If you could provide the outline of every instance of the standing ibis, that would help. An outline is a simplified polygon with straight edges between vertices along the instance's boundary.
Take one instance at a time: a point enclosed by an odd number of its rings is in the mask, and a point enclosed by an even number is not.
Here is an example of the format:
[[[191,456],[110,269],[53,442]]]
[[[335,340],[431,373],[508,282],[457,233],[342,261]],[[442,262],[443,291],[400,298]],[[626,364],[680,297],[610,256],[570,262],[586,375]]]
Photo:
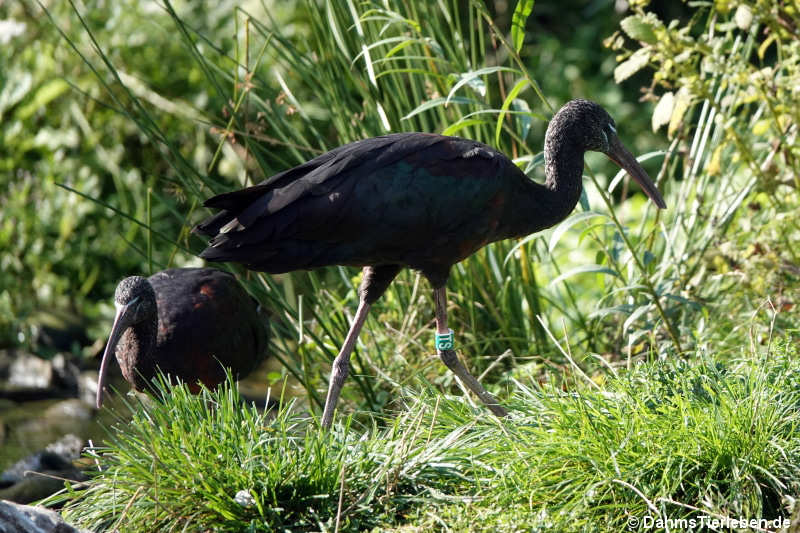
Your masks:
[[[552,119],[546,132],[544,153],[546,180],[543,185],[530,180],[509,158],[490,147],[471,140],[424,133],[401,133],[372,138],[345,145],[276,175],[254,186],[207,199],[205,206],[223,210],[195,227],[196,232],[213,237],[201,256],[212,261],[236,261],[253,270],[275,273],[333,265],[364,266],[358,310],[342,347],[333,364],[321,425],[329,427],[341,388],[348,373],[350,355],[371,305],[376,301],[403,267],[419,270],[431,283],[434,293],[438,353],[442,360],[498,417],[507,413],[458,360],[447,324],[446,283],[451,267],[490,242],[532,234],[564,220],[579,200],[582,188],[583,155],[586,150],[601,151],[629,173],[659,208],[666,208],[663,198],[642,167],[619,140],[614,120],[596,103],[578,99],[565,104]]]
[[[255,301],[230,274],[212,268],[178,268],[159,272],[148,278],[134,276],[123,279],[116,288],[115,297],[116,315],[100,368],[97,391],[97,408],[102,406],[106,377],[111,355],[115,354],[125,379],[138,391],[152,389],[151,381],[159,370],[186,383],[192,392],[199,392],[201,382],[211,389],[226,379],[225,367],[229,367],[235,377],[242,378],[256,368],[266,355],[268,332],[266,322]]]

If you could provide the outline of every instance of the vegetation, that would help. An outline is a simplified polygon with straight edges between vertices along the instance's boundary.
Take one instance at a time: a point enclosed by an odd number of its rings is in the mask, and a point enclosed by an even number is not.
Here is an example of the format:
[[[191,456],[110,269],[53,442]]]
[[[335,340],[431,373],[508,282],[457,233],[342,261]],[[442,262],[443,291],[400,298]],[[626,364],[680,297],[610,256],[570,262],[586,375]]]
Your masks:
[[[283,406],[273,419],[236,404],[232,386],[194,399],[178,388],[164,404],[136,404],[134,420],[111,431],[109,443],[94,451],[103,471],[59,497],[70,520],[100,530],[122,523],[167,529],[358,529],[371,528],[620,530],[643,516],[781,518],[798,491],[796,307],[800,291],[797,113],[800,15],[792,2],[720,2],[683,5],[685,16],[669,22],[638,0],[620,24],[608,24],[606,44],[618,53],[616,68],[588,30],[548,30],[556,15],[523,0],[507,8],[482,2],[308,2],[258,16],[223,5],[215,14],[178,4],[146,15],[148,32],[138,34],[141,20],[48,8],[63,37],[32,38],[12,56],[0,103],[4,169],[23,169],[11,187],[0,232],[4,261],[32,286],[12,294],[4,277],[0,309],[24,319],[31,303],[64,299],[81,279],[76,306],[108,296],[121,273],[187,263],[204,244],[188,234],[204,197],[253,182],[345,142],[394,130],[436,131],[478,139],[500,148],[535,178],[542,174],[541,145],[547,118],[563,100],[590,96],[607,107],[665,194],[669,209],[659,213],[600,157],[589,157],[580,209],[557,228],[516,242],[494,243],[455,267],[450,280],[450,318],[466,361],[514,412],[506,425],[482,415],[433,357],[431,291],[415,272],[404,272],[377,305],[356,350],[353,380],[346,386],[336,429],[322,434],[303,409],[317,412],[330,364],[356,307],[358,272],[341,267],[274,277],[237,270],[249,290],[275,312],[273,354],[281,359],[297,401]],[[44,47],[66,42],[64,67],[45,59]],[[10,340],[30,337],[17,317],[1,326]],[[33,138],[59,120],[54,150]],[[24,255],[33,243],[58,248],[56,258]],[[86,97],[63,99],[69,85],[50,81],[57,70]],[[145,35],[136,47],[113,47],[114,35]],[[654,109],[651,118],[633,100],[640,84]],[[72,120],[85,125],[67,147]],[[102,269],[106,257],[120,258],[112,269]],[[108,317],[109,309],[94,304],[94,315]],[[609,87],[609,77],[635,85]],[[29,89],[13,88],[28,73]]]
[[[518,381],[508,404],[514,415],[504,423],[455,397],[446,397],[433,390],[405,391],[403,409],[392,419],[371,419],[365,426],[349,420],[328,433],[289,401],[274,414],[260,414],[255,408],[240,405],[234,384],[193,397],[184,386],[174,388],[163,403],[132,404],[133,421],[118,426],[105,445],[90,452],[102,467],[85,486],[72,487],[50,502],[68,502],[63,512],[70,522],[96,530],[152,531],[157,530],[284,531],[383,530],[412,526],[422,530],[483,531],[623,531],[636,520],[693,520],[761,518],[773,525],[787,516],[781,498],[800,489],[800,415],[797,410],[800,394],[798,353],[785,339],[774,339],[769,347],[742,354],[741,361],[725,365],[705,359],[694,365],[678,362],[644,364],[609,380],[603,390],[580,385],[567,392],[556,386],[539,386],[534,375]]]
[[[45,325],[63,329],[71,323],[89,330],[89,338],[103,338],[112,311],[110,297],[118,280],[134,272],[145,272],[175,262],[185,264],[192,256],[170,246],[174,228],[185,220],[184,205],[158,141],[144,134],[114,100],[135,98],[147,106],[159,106],[164,111],[156,117],[162,134],[189,159],[202,165],[207,148],[201,143],[206,126],[191,120],[199,116],[194,105],[222,106],[205,87],[198,67],[187,61],[184,46],[165,30],[171,19],[158,7],[147,1],[129,1],[115,9],[87,10],[92,35],[83,30],[80,19],[68,2],[47,2],[47,13],[31,0],[0,5],[0,20],[12,21],[0,52],[0,179],[4,193],[0,199],[3,215],[0,228],[0,347],[20,344],[46,356],[48,350],[36,341]],[[92,38],[105,45],[107,59],[118,68],[116,80],[97,77],[94,64],[85,64],[73,48],[91,50]],[[214,20],[209,10],[186,11],[186,21],[207,31],[226,31],[234,16]],[[125,97],[122,80],[132,92]],[[170,235],[169,241],[157,240],[159,235]],[[63,348],[80,352],[80,345]],[[69,34],[69,42],[58,31]],[[65,187],[86,196],[70,193]]]

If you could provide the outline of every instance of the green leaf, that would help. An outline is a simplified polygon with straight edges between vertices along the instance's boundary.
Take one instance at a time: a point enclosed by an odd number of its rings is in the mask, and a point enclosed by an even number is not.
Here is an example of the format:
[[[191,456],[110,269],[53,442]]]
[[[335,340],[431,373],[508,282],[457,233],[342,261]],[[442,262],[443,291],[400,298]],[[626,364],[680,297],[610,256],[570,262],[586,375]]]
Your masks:
[[[534,0],[518,0],[516,7],[512,16],[512,27],[511,32],[513,44],[516,51],[519,52],[524,42],[525,30],[525,26],[528,18],[534,6]]]
[[[753,136],[761,136],[768,132],[770,128],[772,120],[770,119],[761,119],[755,123],[752,129]]]
[[[416,115],[439,106],[446,106],[450,103],[457,104],[469,104],[482,105],[482,103],[478,101],[461,97],[455,97],[450,99],[446,99],[442,97],[438,97],[424,102],[406,115],[401,118],[401,120],[406,120],[411,118]]]
[[[571,269],[568,271],[563,273],[551,281],[547,286],[553,286],[567,279],[576,275],[585,273],[606,274],[622,279],[619,273],[607,267],[595,264],[588,265],[584,265]]]
[[[420,44],[420,39],[405,39],[395,46],[384,55],[385,58],[389,58],[395,55],[407,47],[416,44]]]
[[[588,318],[603,318],[612,314],[629,314],[630,310],[630,306],[626,305],[618,305],[609,307],[597,309],[589,314]]]
[[[450,125],[443,132],[442,130],[442,135],[449,136],[453,135],[459,131],[468,127],[473,126],[478,126],[488,124],[488,122],[484,120],[478,119],[469,119],[467,120],[460,120],[454,124]]]
[[[503,121],[509,107],[520,92],[529,85],[529,81],[527,79],[523,78],[516,83],[507,96],[501,107],[501,110],[497,118],[495,136],[495,143],[499,145]]]
[[[627,331],[640,317],[646,313],[651,310],[651,305],[641,305],[624,321],[623,326],[623,331]]]
[[[360,55],[363,55],[368,77],[372,85],[377,88],[378,86],[369,50],[366,43],[362,43],[362,51]],[[358,36],[363,42],[365,34],[357,9],[352,1],[353,0],[348,0],[347,4],[350,11],[355,29]],[[385,120],[381,121],[386,125]]]
[[[767,49],[769,48],[771,44],[777,41],[777,36],[772,32],[764,41],[759,47],[757,52],[759,59],[763,60]]]
[[[540,152],[533,156],[522,156],[515,159],[515,164],[523,168],[523,172],[527,174],[535,168],[544,164],[544,152]],[[526,163],[524,167],[520,166],[522,162]]]
[[[581,195],[579,201],[580,204],[583,211],[589,211],[591,208],[585,186],[583,187],[581,191]]]
[[[70,89],[69,84],[62,79],[57,78],[46,83],[37,89],[31,101],[17,111],[16,115],[18,119],[25,120],[54,100]]]
[[[591,218],[598,216],[608,218],[608,215],[601,213],[589,211],[584,211],[571,216],[556,227],[551,236],[548,246],[549,252],[552,252],[560,239],[567,230],[582,221]]]
[[[654,44],[657,42],[657,38],[653,30],[653,21],[645,19],[644,17],[633,15],[621,20],[620,25],[627,35],[633,39],[644,42],[648,44]]]
[[[616,82],[619,83],[628,78],[643,68],[647,65],[650,57],[650,50],[646,48],[643,48],[638,50],[625,61],[616,67],[614,71],[614,77]]]
[[[461,73],[459,81],[451,88],[446,100],[449,101],[454,98],[454,94],[463,86],[482,76],[499,72],[512,72],[518,75],[523,75],[520,71],[515,68],[494,66],[492,67],[487,67],[462,74]]]
[[[326,0],[326,14],[328,25],[331,31],[331,35],[339,48],[340,53],[345,57],[349,57],[350,53],[349,49],[345,43],[337,22],[334,9],[331,0]]]
[[[516,118],[518,124],[519,136],[523,141],[527,139],[527,137],[531,130],[533,121],[530,107],[527,101],[523,99],[517,98],[512,101],[512,106],[517,113]]]
[[[27,96],[33,84],[33,77],[30,73],[24,72],[14,72],[13,75],[3,79],[3,85],[0,89],[0,118],[4,111],[11,108]]]
[[[673,138],[675,133],[681,124],[682,120],[692,101],[691,95],[689,91],[686,87],[681,87],[675,96],[675,100],[668,127],[668,138]]]

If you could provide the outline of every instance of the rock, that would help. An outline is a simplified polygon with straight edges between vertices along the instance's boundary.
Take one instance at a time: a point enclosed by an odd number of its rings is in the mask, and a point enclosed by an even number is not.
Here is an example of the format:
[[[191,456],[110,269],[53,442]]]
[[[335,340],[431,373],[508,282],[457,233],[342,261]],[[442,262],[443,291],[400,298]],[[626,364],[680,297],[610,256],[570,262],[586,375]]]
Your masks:
[[[50,362],[35,356],[28,354],[19,355],[12,361],[9,370],[8,384],[14,387],[23,388],[32,388],[45,389],[51,387],[53,376],[53,369]]]
[[[94,406],[96,401],[97,385],[99,372],[96,370],[87,370],[80,373],[78,377],[78,398],[89,405]]]
[[[46,497],[64,488],[64,479],[82,481],[86,479],[85,475],[73,465],[72,461],[78,458],[83,445],[82,439],[70,434],[49,445],[43,450],[35,453],[17,462],[0,475],[0,499],[10,500],[19,503],[29,503]],[[73,401],[80,403],[77,399]]]
[[[64,480],[44,475],[32,474],[10,487],[4,489],[0,489],[0,500],[5,500],[21,504],[27,504],[41,500],[56,493],[64,488]],[[66,473],[71,477],[77,477],[77,469],[73,469],[73,473]],[[43,473],[50,475],[59,475],[46,472]],[[66,472],[59,471],[60,476]]]
[[[14,358],[15,350],[0,350],[0,381],[7,381],[9,369],[12,362]]]
[[[51,361],[51,364],[54,375],[53,385],[73,396],[77,396],[79,388],[78,383],[80,375],[80,371],[77,365],[72,362],[70,357],[62,353],[57,353]]]
[[[0,352],[0,399],[5,398],[19,402],[32,401],[50,398],[65,397],[74,397],[78,395],[80,370],[71,360],[72,356],[61,353],[55,355],[51,360],[43,359],[34,355],[13,350]]]
[[[56,454],[64,458],[70,462],[80,457],[80,454],[84,446],[84,441],[74,434],[68,434],[57,441],[47,446],[44,451]]]
[[[58,470],[72,467],[72,461],[78,458],[83,447],[83,443],[80,438],[72,434],[68,434],[60,439],[48,445],[45,449],[32,454],[14,464],[0,475],[0,486],[11,484],[24,478],[26,471]]]
[[[90,420],[92,417],[93,409],[81,400],[77,399],[67,399],[54,404],[45,410],[44,417],[51,420],[55,420],[72,419],[73,421]]]
[[[29,321],[34,325],[34,345],[38,352],[76,351],[90,342],[86,333],[86,321],[76,310],[68,308],[64,309],[50,309],[37,311],[29,317]]]
[[[5,460],[0,466],[0,471],[13,461],[29,455],[33,452],[44,449],[51,443],[70,433],[86,438],[90,435],[100,436],[93,416],[95,408],[76,399],[54,401],[50,400],[33,404],[29,403],[23,404],[14,411],[0,416],[9,427],[8,443],[13,444]]]
[[[64,522],[58,513],[40,506],[28,506],[6,501],[0,500],[0,533],[82,533],[87,530],[80,530]]]

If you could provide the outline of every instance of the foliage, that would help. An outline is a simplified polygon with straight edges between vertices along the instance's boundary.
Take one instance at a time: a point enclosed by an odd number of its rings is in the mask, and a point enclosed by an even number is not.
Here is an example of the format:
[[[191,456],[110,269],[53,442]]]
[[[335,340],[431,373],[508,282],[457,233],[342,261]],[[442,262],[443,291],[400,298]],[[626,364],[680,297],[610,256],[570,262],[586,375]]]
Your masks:
[[[332,432],[322,430],[316,422],[300,412],[293,401],[283,402],[277,412],[260,412],[252,405],[242,405],[232,378],[215,391],[204,390],[195,397],[184,384],[174,385],[163,379],[157,384],[163,402],[134,400],[125,404],[134,414],[130,422],[121,420],[111,431],[107,445],[89,450],[89,458],[99,461],[103,469],[92,471],[90,483],[71,486],[49,503],[66,503],[63,513],[70,522],[95,531],[115,530],[125,520],[125,531],[186,530],[248,531],[281,530],[364,530],[396,517],[432,484],[442,489],[457,482],[460,475],[447,466],[451,438],[427,443],[420,439],[422,412],[403,417],[386,429],[379,429],[377,420],[368,427],[337,426]]]
[[[337,144],[400,129],[464,135],[493,144],[530,170],[541,166],[541,141],[545,125],[542,116],[553,112],[533,74],[481,4],[473,1],[465,11],[447,3],[429,4],[395,3],[380,7],[367,3],[324,3],[322,16],[310,18],[312,42],[298,42],[273,23],[267,25],[245,15],[249,51],[236,60],[246,68],[232,73],[214,67],[222,61],[211,54],[197,56],[213,87],[234,87],[229,119],[220,125],[221,143],[234,142],[251,163],[247,171],[253,182]],[[557,240],[539,236],[516,243],[495,243],[455,267],[450,280],[453,321],[463,333],[461,345],[470,351],[489,354],[509,353],[505,362],[544,356],[547,361],[563,359],[553,348],[538,317],[548,324],[566,318],[566,334],[578,338],[577,345],[599,351],[618,348],[620,334],[603,321],[614,313],[642,308],[624,327],[636,326],[636,337],[670,335],[678,346],[677,335],[666,314],[679,312],[684,302],[650,281],[646,261],[653,256],[653,227],[645,224],[635,236],[624,229],[631,213],[623,220],[613,212],[612,198],[597,188],[585,200],[584,205],[603,203],[612,210],[604,224],[590,226],[591,244],[575,269],[562,266],[563,252],[553,250]],[[276,347],[293,375],[300,377],[313,399],[321,382],[315,369],[331,360],[345,332],[349,321],[338,310],[355,308],[354,277],[341,268],[325,272],[285,276],[279,289],[265,276],[253,290],[282,314],[285,332],[276,339],[308,339],[299,345],[288,342]],[[432,303],[414,274],[404,273],[381,301],[379,321],[400,334],[388,336],[381,325],[364,342],[367,350],[357,354],[357,375],[381,369],[390,377],[401,363],[420,366],[431,342],[418,340],[429,322]],[[388,396],[361,379],[358,386],[372,409],[379,409]],[[300,316],[295,294],[313,290],[317,301]],[[214,192],[231,188],[198,176]],[[605,299],[604,313],[590,316],[595,301]],[[603,258],[607,265],[579,264],[594,256]],[[538,112],[522,97],[528,92],[537,100]],[[598,276],[575,277],[583,272],[610,274],[606,279]],[[474,362],[481,370],[491,366],[488,358]],[[187,31],[190,46],[201,38]],[[312,13],[317,5],[309,1],[305,8]],[[499,51],[506,58],[497,65]]]
[[[101,338],[112,313],[109,298],[117,281],[132,272],[144,272],[173,263],[185,264],[192,257],[171,243],[177,240],[176,226],[180,228],[189,201],[177,185],[158,138],[148,137],[124,112],[122,103],[129,97],[148,110],[174,148],[201,167],[210,156],[203,142],[204,125],[189,122],[201,116],[194,106],[222,107],[222,102],[204,86],[197,65],[187,61],[183,44],[172,35],[168,13],[148,0],[129,0],[110,7],[85,10],[93,35],[87,34],[76,11],[66,2],[46,2],[47,13],[33,0],[0,3],[0,18],[18,30],[0,38],[9,43],[0,47],[0,171],[0,208],[3,212],[0,232],[0,347],[18,343],[33,348],[39,330],[54,317],[91,326],[90,337]],[[181,16],[200,29],[223,31],[232,24],[231,3],[207,2],[221,10],[184,8]],[[107,48],[106,58],[115,68],[114,75],[103,75],[98,65],[83,62],[76,50],[89,55],[94,45],[92,37]],[[90,201],[70,189],[96,200]]]
[[[569,393],[552,386],[538,387],[534,376],[515,383],[511,418],[503,423],[455,398],[445,398],[429,388],[408,397],[396,420],[373,421],[366,426],[339,424],[328,434],[289,402],[273,414],[259,414],[253,407],[240,405],[234,383],[193,397],[183,385],[166,392],[164,402],[133,403],[133,421],[116,425],[106,446],[90,451],[102,466],[87,485],[73,487],[50,502],[67,502],[63,512],[72,523],[98,531],[112,530],[125,520],[126,531],[181,530],[255,531],[266,530],[355,530],[412,527],[437,530],[502,531],[524,529],[567,531],[627,531],[630,517],[699,521],[701,516],[776,520],[786,516],[783,499],[800,489],[800,440],[798,436],[800,393],[797,353],[789,341],[780,339],[732,364],[667,362],[644,364],[608,382],[603,390],[577,384]]]
[[[127,77],[123,79],[102,46],[91,53],[74,46],[96,70],[113,105],[133,121],[171,167],[156,186],[180,192],[185,204],[163,194],[154,197],[148,232],[138,232],[135,245],[145,250],[154,236],[165,235],[153,249],[158,257],[180,261],[180,250],[196,251],[205,243],[186,237],[192,222],[204,215],[193,212],[205,196],[258,180],[338,144],[392,130],[422,130],[464,135],[494,144],[531,173],[541,172],[541,139],[551,106],[539,86],[553,64],[527,65],[520,52],[538,58],[537,49],[550,49],[549,41],[509,41],[483,3],[471,2],[465,10],[453,3],[372,3],[306,2],[292,12],[293,25],[237,10],[232,17],[238,41],[217,47],[206,33],[166,4],[176,34],[195,62],[189,76],[226,105],[210,132],[215,143],[201,169],[188,159]],[[452,321],[472,366],[491,375],[529,361],[535,366],[572,364],[600,374],[605,363],[631,365],[636,357],[672,357],[706,341],[710,302],[730,288],[730,280],[718,276],[715,245],[732,234],[741,219],[736,215],[755,190],[751,165],[722,140],[743,113],[718,123],[712,102],[730,102],[721,93],[706,101],[701,93],[686,101],[681,117],[671,128],[671,150],[646,154],[643,159],[665,156],[659,174],[670,208],[661,214],[628,193],[622,172],[615,178],[590,173],[581,210],[556,229],[516,242],[495,243],[454,267],[449,285]],[[347,329],[359,276],[341,267],[271,278],[247,273],[247,287],[276,314],[273,352],[300,383],[311,401],[320,404],[328,365]],[[432,304],[429,292],[415,274],[406,272],[395,282],[375,310],[355,354],[354,386],[345,388],[345,396],[377,411],[389,403],[409,364],[432,378],[441,374],[440,366],[426,356],[433,349],[428,335]],[[648,50],[676,40],[660,34],[680,24],[663,25],[641,9],[622,26]],[[738,37],[729,24],[713,48],[698,46],[696,53],[720,51],[737,60],[748,47],[728,45]],[[690,24],[716,20],[716,14],[697,12]],[[524,4],[517,13],[517,21],[532,14]],[[661,54],[648,51],[648,58],[668,57],[668,49]],[[451,387],[452,375],[436,378]],[[583,355],[573,359],[564,344]],[[721,79],[719,73],[703,73],[699,76]],[[231,154],[236,164],[226,164],[225,154]],[[739,83],[736,94],[751,91]],[[717,199],[704,209],[705,197]],[[616,46],[622,43],[620,35],[610,40]],[[84,30],[95,31],[90,19]]]
[[[473,499],[468,512],[454,506],[440,514],[455,530],[470,523],[487,524],[478,530],[493,531],[500,524],[527,524],[535,530],[576,531],[649,530],[645,527],[630,527],[632,516],[642,525],[644,518],[700,520],[701,516],[774,519],[787,516],[782,497],[793,494],[798,488],[797,466],[800,455],[796,433],[798,421],[795,408],[798,400],[796,352],[789,342],[782,341],[758,353],[748,353],[744,360],[728,365],[705,360],[693,365],[679,362],[645,364],[624,375],[610,380],[602,390],[578,388],[566,393],[548,386],[541,390],[520,389],[524,404],[505,432],[488,431],[474,442],[492,442],[490,452],[471,448],[473,460],[462,463],[469,476],[483,477],[472,486],[482,487],[479,493],[467,491]],[[440,423],[444,426],[470,424],[467,419]]]
[[[798,195],[798,121],[800,68],[798,30],[800,15],[792,2],[719,2],[699,5],[688,24],[662,22],[654,13],[644,11],[647,2],[637,2],[634,13],[622,22],[622,31],[637,42],[633,52],[619,31],[606,42],[621,52],[618,74],[649,65],[654,69],[653,80],[645,96],[658,102],[652,118],[653,130],[665,125],[672,143],[663,168],[681,182],[675,201],[680,210],[667,226],[673,267],[682,288],[681,296],[708,306],[714,321],[729,316],[749,315],[758,305],[749,298],[765,298],[774,309],[791,310],[797,289],[798,239],[800,228],[797,223]],[[714,336],[716,352],[726,350],[724,328],[709,328],[704,319],[692,335],[708,343],[707,334]]]
[[[796,87],[800,76],[800,45],[797,38],[800,13],[793,3],[759,1],[754,3],[718,2],[707,8],[698,10],[690,23],[682,26],[675,20],[666,26],[654,13],[646,13],[641,5],[621,23],[623,31],[641,44],[617,69],[618,79],[627,77],[637,69],[650,65],[655,69],[646,97],[659,101],[653,116],[653,130],[667,124],[669,137],[674,137],[692,103],[707,101],[724,126],[712,152],[708,173],[713,176],[720,173],[720,161],[727,159],[747,165],[751,173],[759,177],[762,187],[773,189],[781,185],[797,186],[796,178],[785,174],[795,163],[799,154],[796,141],[798,116]],[[624,41],[618,32],[606,41],[616,50],[624,50]],[[762,147],[768,148],[769,160],[757,153]],[[667,89],[660,97],[656,95],[657,88]],[[734,151],[739,153],[735,156],[722,157]]]

